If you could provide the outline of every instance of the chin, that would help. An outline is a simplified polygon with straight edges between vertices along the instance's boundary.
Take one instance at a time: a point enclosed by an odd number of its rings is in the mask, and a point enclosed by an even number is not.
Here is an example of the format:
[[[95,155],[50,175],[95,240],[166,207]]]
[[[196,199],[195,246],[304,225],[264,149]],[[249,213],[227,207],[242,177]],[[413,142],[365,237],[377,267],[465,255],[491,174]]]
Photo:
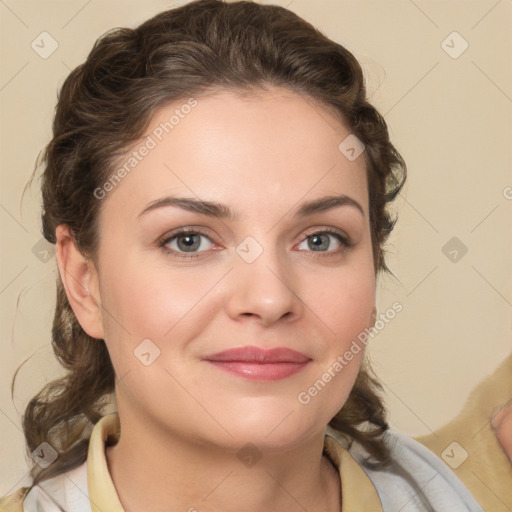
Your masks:
[[[323,432],[329,420],[326,414],[325,419],[319,415],[311,415],[301,404],[272,400],[267,397],[262,403],[244,407],[233,406],[229,415],[225,415],[222,424],[227,426],[227,430],[233,436],[230,440],[235,446],[243,446],[250,443],[262,450],[270,450],[281,451],[293,448],[312,436]]]

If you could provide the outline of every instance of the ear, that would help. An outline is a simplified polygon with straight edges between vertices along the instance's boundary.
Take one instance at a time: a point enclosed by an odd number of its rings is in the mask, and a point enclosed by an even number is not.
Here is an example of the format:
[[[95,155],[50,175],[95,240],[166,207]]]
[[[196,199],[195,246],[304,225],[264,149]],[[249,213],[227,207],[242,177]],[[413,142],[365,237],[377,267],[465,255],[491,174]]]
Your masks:
[[[69,302],[81,326],[89,336],[100,339],[104,338],[101,310],[101,303],[99,291],[99,278],[98,273],[92,261],[85,258],[76,246],[74,239],[71,235],[69,229],[66,225],[59,225],[56,229],[56,257],[60,274],[66,293]]]

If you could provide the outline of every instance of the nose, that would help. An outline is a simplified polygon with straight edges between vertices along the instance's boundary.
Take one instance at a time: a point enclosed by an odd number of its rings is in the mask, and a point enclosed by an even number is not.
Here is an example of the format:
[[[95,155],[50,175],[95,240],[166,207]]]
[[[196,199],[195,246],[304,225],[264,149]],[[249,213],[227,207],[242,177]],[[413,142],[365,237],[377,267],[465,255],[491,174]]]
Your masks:
[[[278,251],[266,248],[255,260],[250,263],[236,253],[234,267],[230,275],[230,284],[226,307],[229,316],[238,321],[255,321],[261,325],[268,326],[280,320],[288,322],[297,320],[302,314],[304,306],[299,296],[298,289],[298,283],[289,264],[285,261],[283,256],[279,256]]]

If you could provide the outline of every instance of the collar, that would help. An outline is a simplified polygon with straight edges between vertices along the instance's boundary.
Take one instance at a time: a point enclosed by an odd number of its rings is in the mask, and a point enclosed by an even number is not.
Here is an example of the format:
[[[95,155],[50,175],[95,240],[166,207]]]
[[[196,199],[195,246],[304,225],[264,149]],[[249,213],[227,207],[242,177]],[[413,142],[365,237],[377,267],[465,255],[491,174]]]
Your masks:
[[[108,469],[105,452],[105,444],[108,440],[110,445],[119,439],[120,433],[120,422],[118,412],[105,415],[94,427],[90,439],[88,451],[87,470],[89,497],[91,504],[92,512],[101,512],[107,510],[111,512],[124,512]],[[336,438],[335,430],[328,427],[324,443],[324,449],[336,466],[340,475],[343,507],[341,512],[347,512],[355,510],[359,512],[383,512],[382,506],[374,485],[359,464],[341,444]]]

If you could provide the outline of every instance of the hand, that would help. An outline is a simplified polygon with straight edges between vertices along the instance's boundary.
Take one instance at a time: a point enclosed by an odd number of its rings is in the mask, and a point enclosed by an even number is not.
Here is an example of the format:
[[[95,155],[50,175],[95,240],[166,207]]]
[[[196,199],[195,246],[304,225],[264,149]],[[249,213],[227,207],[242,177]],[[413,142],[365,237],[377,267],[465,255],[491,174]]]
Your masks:
[[[492,419],[491,424],[495,432],[497,438],[503,450],[512,463],[512,402],[500,409],[498,412]]]

